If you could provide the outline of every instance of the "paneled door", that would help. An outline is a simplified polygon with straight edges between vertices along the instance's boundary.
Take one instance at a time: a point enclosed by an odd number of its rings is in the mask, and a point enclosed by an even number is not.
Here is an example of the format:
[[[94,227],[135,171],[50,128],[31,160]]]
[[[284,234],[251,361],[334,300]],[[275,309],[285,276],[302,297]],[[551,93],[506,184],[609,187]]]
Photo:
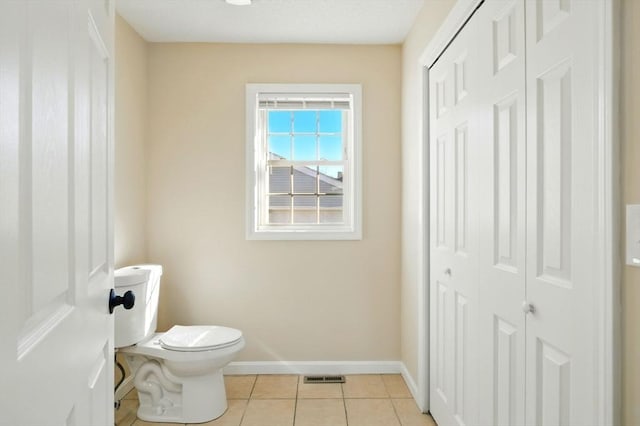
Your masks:
[[[515,426],[524,424],[525,378],[525,314],[522,309],[522,303],[525,299],[526,249],[526,118],[524,4],[522,0],[486,1],[473,17],[477,22],[476,46],[482,59],[478,68],[480,82],[477,114],[482,123],[480,143],[482,147],[477,161],[482,165],[480,174],[475,177],[479,182],[482,201],[479,211],[479,233],[480,257],[477,281],[479,287],[478,332],[480,339],[478,350],[480,425]]]
[[[478,243],[480,194],[479,181],[474,177],[481,173],[478,162],[482,123],[475,114],[479,100],[478,66],[481,59],[473,45],[477,22],[472,20],[461,31],[430,71],[429,93],[430,103],[430,235],[430,297],[431,301],[430,318],[431,345],[430,388],[431,411],[439,424],[476,424],[478,407],[476,353],[478,349],[477,331],[478,297],[477,271],[480,256]]]
[[[0,3],[0,275],[3,294],[0,355],[0,424],[28,426],[63,425],[113,425],[113,320],[108,311],[108,297],[113,275],[112,237],[112,159],[113,27],[114,11],[112,1],[60,0],[5,0]]]
[[[525,204],[526,177],[524,47],[524,6],[521,0],[507,1],[487,1],[475,13],[430,70],[431,242],[431,411],[439,424],[461,425],[466,424],[511,425],[524,424],[525,358],[525,317],[521,307],[525,294]]]
[[[604,314],[597,298],[604,293],[605,262],[601,246],[607,193],[605,187],[603,120],[602,69],[598,61],[603,35],[601,19],[606,2],[591,0],[485,0],[429,70],[430,218],[430,381],[430,409],[439,425],[584,425],[605,423],[602,363],[606,354],[601,327]]]
[[[605,214],[602,187],[603,174],[601,113],[603,106],[599,97],[600,67],[598,53],[603,35],[598,20],[604,14],[603,1],[583,0],[546,1],[526,2],[527,26],[526,34],[528,111],[527,118],[527,301],[534,309],[527,316],[527,331],[526,411],[527,425],[572,425],[602,424],[598,407],[604,385],[598,381],[599,357],[604,354],[599,327],[601,311],[597,302],[601,294],[603,258],[599,241],[601,215]]]

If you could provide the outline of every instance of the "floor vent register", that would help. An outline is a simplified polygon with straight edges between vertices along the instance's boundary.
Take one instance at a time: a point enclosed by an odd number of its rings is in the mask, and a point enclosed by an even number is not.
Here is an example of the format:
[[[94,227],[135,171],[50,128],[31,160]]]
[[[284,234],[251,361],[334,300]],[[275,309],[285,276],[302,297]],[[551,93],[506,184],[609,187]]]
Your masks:
[[[304,383],[345,383],[345,376],[341,375],[324,375],[326,376],[318,375],[312,376],[304,376]]]

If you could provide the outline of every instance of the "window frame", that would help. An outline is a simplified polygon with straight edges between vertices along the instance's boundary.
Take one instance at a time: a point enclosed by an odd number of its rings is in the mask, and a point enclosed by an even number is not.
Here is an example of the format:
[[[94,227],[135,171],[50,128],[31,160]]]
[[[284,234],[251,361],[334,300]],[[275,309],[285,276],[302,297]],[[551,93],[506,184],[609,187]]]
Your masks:
[[[361,166],[362,152],[362,90],[360,84],[246,84],[246,239],[251,240],[362,240],[362,170]],[[266,133],[266,129],[258,129],[261,111],[259,107],[259,98],[272,95],[303,96],[327,96],[336,94],[347,95],[351,98],[351,108],[348,113],[352,119],[348,121],[347,136],[343,140],[346,159],[344,167],[343,207],[344,223],[336,224],[266,224],[261,221],[269,207],[265,191],[268,184],[266,143],[262,137]]]

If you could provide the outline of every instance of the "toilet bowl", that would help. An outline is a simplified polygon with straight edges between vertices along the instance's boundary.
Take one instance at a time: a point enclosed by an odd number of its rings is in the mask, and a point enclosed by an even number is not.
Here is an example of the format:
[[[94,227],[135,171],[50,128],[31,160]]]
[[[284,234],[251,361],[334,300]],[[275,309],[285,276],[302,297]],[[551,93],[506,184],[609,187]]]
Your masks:
[[[117,270],[115,274],[115,286],[118,294],[131,290],[136,296],[136,303],[131,311],[116,310],[116,321],[115,345],[119,353],[123,354],[134,377],[134,385],[137,390],[140,404],[137,414],[140,419],[153,422],[200,423],[212,420],[226,412],[227,405],[222,368],[232,361],[245,344],[241,331],[233,328],[212,325],[186,326],[177,325],[164,333],[156,333],[158,294],[162,267],[158,265],[138,265]]]

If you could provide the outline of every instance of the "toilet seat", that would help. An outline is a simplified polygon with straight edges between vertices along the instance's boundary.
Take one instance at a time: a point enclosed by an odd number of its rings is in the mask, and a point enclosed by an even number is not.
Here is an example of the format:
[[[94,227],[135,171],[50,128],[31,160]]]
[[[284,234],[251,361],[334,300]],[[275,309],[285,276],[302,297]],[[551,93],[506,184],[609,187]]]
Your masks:
[[[228,327],[216,326],[184,326],[176,325],[161,336],[158,340],[161,347],[166,350],[186,352],[198,352],[219,349],[234,345],[242,339],[242,331]]]
[[[232,354],[235,354],[245,346],[244,336],[234,343],[232,343],[207,350],[188,351],[182,350],[172,350],[163,347],[160,342],[165,333],[155,333],[146,340],[138,343],[134,345],[117,349],[125,355],[132,354],[142,355],[172,362],[188,362],[190,363],[226,357]]]

